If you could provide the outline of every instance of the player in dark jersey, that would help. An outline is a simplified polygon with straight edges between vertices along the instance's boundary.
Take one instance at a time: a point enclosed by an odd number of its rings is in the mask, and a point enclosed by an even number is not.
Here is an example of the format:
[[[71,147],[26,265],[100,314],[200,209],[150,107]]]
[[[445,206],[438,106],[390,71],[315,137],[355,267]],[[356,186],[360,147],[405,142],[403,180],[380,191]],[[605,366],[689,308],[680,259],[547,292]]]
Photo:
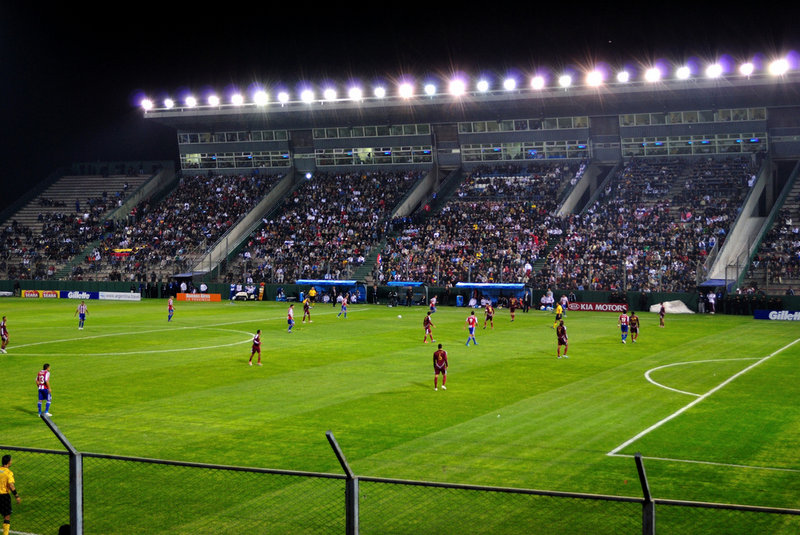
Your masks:
[[[619,317],[618,324],[619,329],[620,327],[621,333],[621,340],[624,345],[628,335],[629,319],[626,313],[623,312]]]
[[[7,352],[6,348],[8,344],[9,338],[6,321],[6,316],[2,316],[2,322],[0,322],[0,353],[6,354]]]
[[[260,366],[262,365],[261,358],[261,331],[262,330],[258,329],[256,334],[253,336],[251,354],[249,360],[249,365],[252,366],[253,355],[258,354],[257,365]]]
[[[494,309],[491,304],[492,303],[488,303],[485,307],[485,319],[483,329],[486,329],[487,321],[493,330],[493,323]]]
[[[659,315],[659,327],[663,328],[665,326],[664,322],[665,312],[665,307],[663,301],[660,306]]]
[[[561,347],[564,346],[563,357],[568,358],[567,354],[568,348],[568,339],[566,326],[564,324],[563,320],[560,320],[559,324],[556,330],[557,340],[557,358],[561,359]]]
[[[429,336],[432,343],[435,342],[432,333],[432,328],[436,327],[432,322],[431,316],[432,312],[428,311],[423,321],[424,335],[423,339],[424,343],[428,343],[427,339]]]
[[[634,311],[632,311],[629,319],[630,327],[631,338],[633,343],[636,343],[638,337],[639,331],[639,319],[638,315],[636,315]]]
[[[511,297],[510,301],[509,306],[511,321],[512,323],[515,319],[515,313],[518,306],[518,303],[516,298],[515,297]]]
[[[311,300],[310,296],[303,299],[303,314],[302,323],[306,322],[307,317],[310,324],[312,322],[310,312],[311,304]]]
[[[434,352],[433,356],[434,374],[435,374],[434,381],[434,391],[438,390],[437,384],[439,373],[442,373],[442,389],[446,391],[446,386],[445,386],[447,374],[448,360],[447,353],[442,348],[441,342],[438,346],[438,350]]]

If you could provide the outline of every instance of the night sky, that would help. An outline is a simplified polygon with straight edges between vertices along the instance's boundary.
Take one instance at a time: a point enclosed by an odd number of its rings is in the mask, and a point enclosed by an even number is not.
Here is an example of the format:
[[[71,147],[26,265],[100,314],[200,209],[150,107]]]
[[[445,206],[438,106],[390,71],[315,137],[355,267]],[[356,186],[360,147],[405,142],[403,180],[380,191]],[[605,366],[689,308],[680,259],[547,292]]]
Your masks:
[[[721,14],[718,5],[705,7],[695,3],[683,10],[676,4],[629,8],[609,3],[589,12],[572,3],[487,3],[487,8],[466,16],[467,4],[449,4],[447,10],[430,7],[434,4],[392,3],[391,9],[368,4],[340,3],[340,9],[282,8],[266,2],[256,9],[245,4],[218,4],[206,9],[187,2],[173,7],[163,4],[103,4],[102,11],[65,4],[50,8],[39,2],[1,8],[0,39],[4,75],[0,87],[3,109],[3,162],[1,208],[57,167],[71,162],[122,159],[175,159],[177,150],[173,132],[143,119],[133,99],[137,94],[176,94],[181,88],[222,90],[234,84],[244,90],[251,82],[283,82],[292,88],[301,81],[346,81],[353,78],[368,82],[377,77],[389,78],[406,73],[420,76],[460,71],[473,75],[483,70],[502,74],[511,69],[528,72],[538,66],[559,67],[625,60],[678,59],[692,56],[709,60],[725,52],[737,58],[758,52],[767,54],[800,49],[800,32],[794,31],[798,12],[731,7],[731,14]]]

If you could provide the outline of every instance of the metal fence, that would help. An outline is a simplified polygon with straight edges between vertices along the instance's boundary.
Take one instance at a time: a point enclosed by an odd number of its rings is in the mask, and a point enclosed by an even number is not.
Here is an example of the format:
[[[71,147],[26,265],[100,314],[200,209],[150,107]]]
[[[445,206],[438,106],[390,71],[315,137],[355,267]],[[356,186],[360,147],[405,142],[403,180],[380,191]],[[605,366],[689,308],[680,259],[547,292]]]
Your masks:
[[[23,503],[15,505],[11,521],[12,533],[47,535],[59,533],[60,526],[71,524],[71,533],[102,534],[161,533],[179,534],[344,533],[383,534],[549,533],[604,534],[800,533],[800,510],[666,500],[651,498],[642,460],[636,457],[644,497],[629,497],[428,482],[357,476],[351,470],[331,434],[327,435],[345,473],[341,475],[204,464],[75,452],[82,461],[74,464],[73,453],[0,445],[0,454],[12,453],[17,484]],[[81,507],[74,508],[76,479]]]

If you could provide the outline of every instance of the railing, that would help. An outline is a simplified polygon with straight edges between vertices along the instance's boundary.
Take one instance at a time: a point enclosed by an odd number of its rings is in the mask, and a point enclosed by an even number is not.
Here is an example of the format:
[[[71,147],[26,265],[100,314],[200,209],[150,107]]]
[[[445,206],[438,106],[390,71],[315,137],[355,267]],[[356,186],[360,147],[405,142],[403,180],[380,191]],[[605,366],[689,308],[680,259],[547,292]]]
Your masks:
[[[652,498],[641,455],[635,457],[643,497],[604,495],[358,476],[353,472],[331,431],[325,434],[345,474],[337,474],[232,466],[77,452],[47,417],[43,418],[69,452],[0,445],[0,452],[13,454],[17,485],[24,502],[13,509],[12,531],[33,534],[54,533],[67,523],[71,534],[160,533],[352,533],[586,533],[599,534],[640,533],[797,533],[800,529],[800,510]]]

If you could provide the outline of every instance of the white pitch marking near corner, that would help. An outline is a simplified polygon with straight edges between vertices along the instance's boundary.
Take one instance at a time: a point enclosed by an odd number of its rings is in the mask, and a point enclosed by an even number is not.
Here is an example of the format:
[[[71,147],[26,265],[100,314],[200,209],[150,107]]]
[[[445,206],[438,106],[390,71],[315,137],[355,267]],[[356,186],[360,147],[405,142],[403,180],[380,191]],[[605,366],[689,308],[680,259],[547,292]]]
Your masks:
[[[699,464],[737,468],[757,470],[778,471],[796,473],[800,473],[800,469],[790,468],[768,467],[736,464],[732,463],[722,463],[718,462],[694,460],[657,457],[652,457],[642,456],[643,459],[663,461],[688,463],[693,464]],[[634,458],[634,455],[622,454],[617,454],[616,457]]]
[[[688,365],[699,363],[719,362],[730,361],[753,360],[757,360],[759,357],[752,357],[750,358],[718,359],[714,359],[693,361],[674,363],[653,368],[644,373],[645,377],[651,384],[671,391],[696,397],[702,396],[693,392],[684,391],[661,384],[652,379],[650,373],[661,369],[675,366]]]
[[[608,456],[617,456],[618,452],[630,445],[659,427],[675,418],[721,389],[740,376],[748,372],[760,364],[764,362],[800,341],[800,337],[772,353],[758,360],[754,363],[733,375],[715,387],[683,407],[644,430],[615,448],[606,454]]]

